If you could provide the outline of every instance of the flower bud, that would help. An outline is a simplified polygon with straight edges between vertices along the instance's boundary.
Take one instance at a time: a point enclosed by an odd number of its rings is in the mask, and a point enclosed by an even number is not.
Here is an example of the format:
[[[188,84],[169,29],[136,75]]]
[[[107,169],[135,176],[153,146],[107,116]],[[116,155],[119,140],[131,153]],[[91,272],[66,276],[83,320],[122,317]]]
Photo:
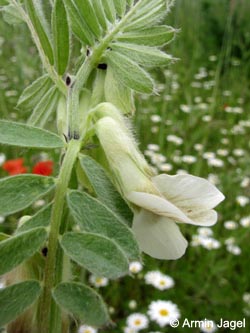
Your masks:
[[[150,193],[158,193],[151,181],[149,177],[152,177],[152,171],[143,156],[138,150],[137,145],[128,129],[125,130],[124,125],[110,117],[105,117],[96,122],[96,132],[109,163],[111,169],[115,176],[114,180],[120,191],[122,193],[126,196],[126,194],[132,191],[144,191]]]
[[[57,128],[59,135],[67,135],[68,128],[67,117],[67,107],[66,98],[62,95],[59,100],[57,107],[57,118],[56,120],[57,124]]]

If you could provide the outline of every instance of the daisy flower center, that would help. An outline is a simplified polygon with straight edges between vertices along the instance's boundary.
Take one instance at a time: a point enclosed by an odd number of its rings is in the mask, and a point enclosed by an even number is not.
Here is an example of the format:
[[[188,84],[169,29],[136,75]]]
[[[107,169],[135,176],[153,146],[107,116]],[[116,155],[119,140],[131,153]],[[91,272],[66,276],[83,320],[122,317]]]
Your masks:
[[[140,319],[136,319],[134,323],[136,326],[140,326],[141,324],[141,320]]]
[[[161,316],[168,316],[169,315],[169,311],[165,309],[161,309],[159,312]]]

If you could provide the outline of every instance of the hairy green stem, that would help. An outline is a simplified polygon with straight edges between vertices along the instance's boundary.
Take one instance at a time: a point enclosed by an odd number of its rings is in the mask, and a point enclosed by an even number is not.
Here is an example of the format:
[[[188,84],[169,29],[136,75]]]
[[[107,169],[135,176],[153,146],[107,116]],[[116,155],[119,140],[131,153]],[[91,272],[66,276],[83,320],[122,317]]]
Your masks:
[[[74,164],[81,147],[81,141],[71,140],[69,143],[58,178],[55,194],[52,212],[48,246],[48,253],[46,261],[44,277],[44,291],[41,300],[39,324],[40,326],[39,333],[61,333],[60,327],[61,323],[61,318],[60,311],[54,311],[55,316],[50,319],[52,299],[51,291],[55,284],[56,278],[56,274],[57,264],[61,265],[57,260],[56,254],[58,249],[58,240],[62,218],[63,215],[64,201],[71,175]]]

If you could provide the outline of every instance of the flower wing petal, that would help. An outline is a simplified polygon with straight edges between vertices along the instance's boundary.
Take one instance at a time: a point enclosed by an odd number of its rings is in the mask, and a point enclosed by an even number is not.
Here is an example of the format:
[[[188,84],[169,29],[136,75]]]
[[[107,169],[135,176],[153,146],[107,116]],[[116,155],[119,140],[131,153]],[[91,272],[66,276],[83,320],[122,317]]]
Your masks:
[[[181,233],[179,228],[176,223],[167,218],[162,216],[158,216],[146,210],[142,209],[139,214],[136,214],[133,221],[133,226],[132,228],[134,232],[140,248],[142,251],[151,256],[158,259],[170,260],[174,260],[180,258],[185,252],[188,243]]]
[[[198,177],[190,175],[180,175],[170,176],[165,174],[161,174],[152,178],[152,180],[155,185],[166,198],[168,200],[172,202],[186,213],[189,215],[189,213],[196,213],[214,208],[216,206],[224,199],[224,195],[212,184],[205,179]]]
[[[168,217],[179,222],[188,223],[192,223],[192,221],[178,208],[170,202],[164,198],[160,197],[156,195],[143,192],[134,192],[134,191],[129,193],[126,197],[129,201],[136,205],[154,213],[158,215],[160,215]]]
[[[192,221],[193,222],[189,224],[191,224],[203,226],[210,226],[214,225],[217,221],[218,216],[216,211],[214,210],[211,210],[203,212],[196,214],[192,214],[189,216]]]

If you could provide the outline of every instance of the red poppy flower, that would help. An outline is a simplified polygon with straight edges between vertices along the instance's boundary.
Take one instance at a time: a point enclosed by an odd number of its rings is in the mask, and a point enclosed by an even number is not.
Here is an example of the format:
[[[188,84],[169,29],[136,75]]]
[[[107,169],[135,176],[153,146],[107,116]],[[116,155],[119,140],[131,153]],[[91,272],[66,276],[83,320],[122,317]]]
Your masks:
[[[19,159],[8,160],[3,164],[2,168],[10,174],[8,175],[13,175],[22,174],[27,172],[27,169],[24,165],[23,167],[24,160],[23,158],[19,158]]]
[[[53,161],[49,160],[47,161],[43,161],[36,163],[34,167],[33,168],[32,172],[33,174],[37,174],[47,176],[51,175],[53,171]]]

